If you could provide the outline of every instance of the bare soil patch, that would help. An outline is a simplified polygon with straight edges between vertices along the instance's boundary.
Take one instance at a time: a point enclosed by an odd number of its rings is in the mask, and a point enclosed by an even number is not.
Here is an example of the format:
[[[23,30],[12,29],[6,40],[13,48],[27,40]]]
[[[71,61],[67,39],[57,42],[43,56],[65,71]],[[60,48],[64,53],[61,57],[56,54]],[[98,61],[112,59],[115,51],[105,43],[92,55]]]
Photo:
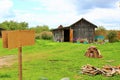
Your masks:
[[[10,55],[6,56],[0,57],[0,68],[7,67],[9,67],[14,64],[17,60],[16,61],[17,57],[16,55]]]

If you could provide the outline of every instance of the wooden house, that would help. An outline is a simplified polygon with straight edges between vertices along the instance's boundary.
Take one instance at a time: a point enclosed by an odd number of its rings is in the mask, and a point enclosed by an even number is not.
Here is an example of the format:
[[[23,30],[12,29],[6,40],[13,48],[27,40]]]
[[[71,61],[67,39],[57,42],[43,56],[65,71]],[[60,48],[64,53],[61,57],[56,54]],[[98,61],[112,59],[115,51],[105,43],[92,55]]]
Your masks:
[[[97,26],[83,18],[80,19],[80,20],[67,27],[63,27],[61,24],[57,29],[53,29],[52,32],[54,37],[54,41],[65,42],[74,42],[78,39],[86,39],[90,42],[93,42],[94,40],[95,32],[95,28],[97,28]]]

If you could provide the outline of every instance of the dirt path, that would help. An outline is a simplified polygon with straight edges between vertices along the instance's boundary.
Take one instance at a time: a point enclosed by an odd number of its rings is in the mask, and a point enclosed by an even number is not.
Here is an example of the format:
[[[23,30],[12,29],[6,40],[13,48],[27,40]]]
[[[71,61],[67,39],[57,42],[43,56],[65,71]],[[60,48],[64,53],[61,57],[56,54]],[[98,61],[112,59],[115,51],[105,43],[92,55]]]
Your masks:
[[[16,62],[17,56],[15,55],[8,55],[10,56],[6,56],[0,57],[0,68],[5,67],[9,67]]]

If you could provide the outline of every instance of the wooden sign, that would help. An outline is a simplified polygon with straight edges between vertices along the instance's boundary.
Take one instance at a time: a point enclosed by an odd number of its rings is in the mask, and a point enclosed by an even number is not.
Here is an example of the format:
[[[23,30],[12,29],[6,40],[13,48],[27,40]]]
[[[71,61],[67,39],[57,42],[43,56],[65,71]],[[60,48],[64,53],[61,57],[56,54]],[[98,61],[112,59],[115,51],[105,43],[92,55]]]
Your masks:
[[[19,80],[22,80],[22,46],[24,46],[33,45],[35,42],[35,31],[31,30],[16,30],[14,31],[2,31],[2,35],[3,45],[4,48],[9,48],[10,49],[14,48],[18,48],[18,61],[19,69],[18,67],[19,71]]]
[[[8,32],[6,31],[2,31],[2,38],[3,44],[3,48],[8,48]]]
[[[6,48],[10,48],[8,49],[16,48],[24,46],[33,45],[35,42],[35,32],[32,30],[17,30],[13,31],[2,31],[3,47]]]

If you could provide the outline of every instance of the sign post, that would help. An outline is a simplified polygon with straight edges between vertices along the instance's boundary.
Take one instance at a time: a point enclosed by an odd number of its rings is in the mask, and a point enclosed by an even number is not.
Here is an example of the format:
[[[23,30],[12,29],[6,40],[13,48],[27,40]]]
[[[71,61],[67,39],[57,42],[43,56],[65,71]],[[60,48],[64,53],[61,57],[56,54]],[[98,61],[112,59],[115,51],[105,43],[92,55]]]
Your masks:
[[[22,47],[19,47],[18,50],[18,60],[19,70],[18,68],[19,72],[19,80],[22,80]]]
[[[18,48],[18,66],[19,76],[19,80],[22,80],[22,46],[24,46],[33,45],[35,42],[35,31],[31,30],[17,30],[13,31],[2,31],[2,35],[3,45],[4,48],[13,49],[14,48]]]

